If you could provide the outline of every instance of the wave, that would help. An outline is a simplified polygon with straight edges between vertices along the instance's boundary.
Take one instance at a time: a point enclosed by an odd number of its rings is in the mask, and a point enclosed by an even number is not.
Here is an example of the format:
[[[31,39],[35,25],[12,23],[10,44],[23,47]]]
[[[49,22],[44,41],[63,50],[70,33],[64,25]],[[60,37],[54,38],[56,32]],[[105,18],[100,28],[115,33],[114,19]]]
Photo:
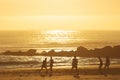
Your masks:
[[[22,62],[14,61],[10,61],[8,62],[0,62],[1,65],[15,65],[28,64],[39,64],[39,62],[37,61],[32,61]]]

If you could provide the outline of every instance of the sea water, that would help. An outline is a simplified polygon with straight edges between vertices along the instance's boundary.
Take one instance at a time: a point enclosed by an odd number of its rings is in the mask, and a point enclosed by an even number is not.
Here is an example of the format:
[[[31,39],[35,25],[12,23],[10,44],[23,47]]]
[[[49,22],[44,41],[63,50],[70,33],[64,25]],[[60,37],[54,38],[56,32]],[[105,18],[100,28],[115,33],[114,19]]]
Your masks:
[[[120,31],[67,31],[59,30],[55,30],[53,31],[0,31],[0,51],[1,53],[8,50],[15,51],[26,51],[30,49],[36,49],[39,54],[43,51],[48,51],[52,49],[53,49],[57,52],[58,51],[64,50],[67,51],[76,50],[78,46],[83,46],[89,49],[100,48],[107,46],[111,46],[120,45]],[[40,67],[42,60],[47,56],[16,56],[0,55],[0,68],[15,68],[36,67]],[[71,66],[71,62],[73,57],[60,57],[57,56],[52,58],[55,60],[54,66]],[[99,62],[98,58],[93,58],[77,57],[79,61],[79,66],[91,65],[95,65],[99,64]],[[120,64],[120,59],[116,58],[118,59],[113,58],[115,59],[111,59],[111,64]],[[105,60],[103,57],[103,61],[105,62]],[[48,56],[48,60],[49,62],[49,58]]]

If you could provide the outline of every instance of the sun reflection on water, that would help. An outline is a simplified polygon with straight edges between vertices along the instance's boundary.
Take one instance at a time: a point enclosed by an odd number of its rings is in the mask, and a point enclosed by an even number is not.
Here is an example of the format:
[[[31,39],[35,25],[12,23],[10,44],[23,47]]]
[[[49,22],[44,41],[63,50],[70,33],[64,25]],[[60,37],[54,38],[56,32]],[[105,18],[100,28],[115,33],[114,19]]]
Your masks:
[[[49,42],[60,43],[66,43],[70,42],[73,37],[72,34],[73,36],[74,31],[70,31],[60,30],[50,30],[52,31],[47,31],[46,34],[45,40]]]

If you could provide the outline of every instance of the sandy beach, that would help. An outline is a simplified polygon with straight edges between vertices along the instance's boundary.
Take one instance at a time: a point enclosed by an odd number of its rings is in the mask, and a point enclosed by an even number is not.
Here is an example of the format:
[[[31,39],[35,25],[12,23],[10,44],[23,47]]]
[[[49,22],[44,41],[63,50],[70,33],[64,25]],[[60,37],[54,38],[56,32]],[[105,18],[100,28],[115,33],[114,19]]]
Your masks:
[[[54,68],[53,71],[53,75],[51,76],[50,77],[48,72],[48,74],[45,74],[45,70],[44,70],[40,72],[40,69],[38,68],[25,68],[9,69],[1,69],[0,72],[0,80],[119,80],[120,78],[120,70],[119,66],[112,66],[108,72],[107,70],[107,74],[104,74],[104,70],[103,73],[100,73],[97,68],[97,66],[87,66],[85,67],[79,67],[79,75],[74,75],[76,74],[75,71],[71,71],[70,69],[71,69],[70,67],[66,68]]]
[[[24,77],[16,76],[4,76],[0,77],[1,80],[119,80],[120,78],[120,76],[118,75],[110,75],[107,77],[105,77],[101,75],[85,75],[87,76],[83,75],[82,75],[78,78],[68,75],[62,76],[56,76],[48,77],[50,76],[44,77],[42,77],[30,75],[31,76],[22,76]]]

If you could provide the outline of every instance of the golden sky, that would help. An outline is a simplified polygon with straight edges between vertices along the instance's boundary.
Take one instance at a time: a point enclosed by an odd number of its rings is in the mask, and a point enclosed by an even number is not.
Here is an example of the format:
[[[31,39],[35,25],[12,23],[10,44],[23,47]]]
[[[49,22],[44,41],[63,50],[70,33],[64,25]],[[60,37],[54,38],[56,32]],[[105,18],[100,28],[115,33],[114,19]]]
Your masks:
[[[0,0],[0,30],[32,30],[30,29],[39,30],[37,29],[44,30],[60,29],[67,30],[120,30],[120,0]]]

